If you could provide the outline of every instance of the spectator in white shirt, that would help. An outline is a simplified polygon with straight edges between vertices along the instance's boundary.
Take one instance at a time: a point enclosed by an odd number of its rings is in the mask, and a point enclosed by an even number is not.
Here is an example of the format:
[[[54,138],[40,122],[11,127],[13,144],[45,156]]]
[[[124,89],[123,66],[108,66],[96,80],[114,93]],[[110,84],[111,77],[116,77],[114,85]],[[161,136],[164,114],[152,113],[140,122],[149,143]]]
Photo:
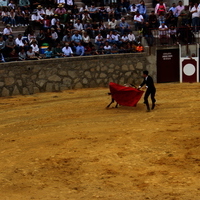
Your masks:
[[[135,36],[132,31],[130,33],[129,31],[128,37],[128,41],[133,43],[135,40],[136,39]]]
[[[81,20],[77,20],[77,23],[74,24],[74,30],[81,31],[83,30],[83,26],[81,22],[79,21]]]
[[[198,33],[200,22],[200,9],[198,5],[198,3],[195,3],[190,12],[191,12],[192,16],[192,26],[196,33],[197,31]]]
[[[70,46],[69,48],[69,43],[65,43],[65,47],[62,48],[62,51],[65,57],[68,57],[73,56],[73,52],[71,48]]]
[[[136,31],[142,27],[143,25],[144,19],[142,15],[137,11],[134,17],[135,31]]]
[[[31,45],[30,45],[32,48],[32,50],[35,54],[36,55],[38,56],[39,54],[39,48],[36,41],[37,40],[33,40]]]

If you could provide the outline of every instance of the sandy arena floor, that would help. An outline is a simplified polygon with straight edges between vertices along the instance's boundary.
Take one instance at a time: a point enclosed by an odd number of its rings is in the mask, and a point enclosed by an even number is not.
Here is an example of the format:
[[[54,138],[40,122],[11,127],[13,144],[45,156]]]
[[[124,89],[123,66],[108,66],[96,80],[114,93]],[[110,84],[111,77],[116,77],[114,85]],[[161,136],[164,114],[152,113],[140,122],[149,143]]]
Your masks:
[[[9,98],[0,98],[0,156],[0,200],[89,200],[144,200],[148,199],[159,200],[200,200],[200,83],[171,84],[157,84],[157,105],[154,111],[147,113],[141,99],[137,107],[124,107],[105,109],[106,105],[110,102],[109,90],[105,88],[93,89],[70,90],[60,93],[51,93],[37,94],[30,96],[20,96]]]

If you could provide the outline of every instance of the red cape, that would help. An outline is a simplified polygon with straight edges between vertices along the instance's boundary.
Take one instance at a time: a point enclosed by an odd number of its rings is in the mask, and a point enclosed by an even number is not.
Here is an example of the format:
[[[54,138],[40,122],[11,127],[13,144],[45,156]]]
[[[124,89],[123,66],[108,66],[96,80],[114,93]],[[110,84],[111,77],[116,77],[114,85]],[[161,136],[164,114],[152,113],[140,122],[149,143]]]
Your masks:
[[[109,85],[112,98],[120,105],[126,106],[130,106],[132,107],[137,105],[137,103],[140,99],[143,93],[144,92],[137,89],[130,87],[121,86],[121,85],[111,82],[110,81]]]

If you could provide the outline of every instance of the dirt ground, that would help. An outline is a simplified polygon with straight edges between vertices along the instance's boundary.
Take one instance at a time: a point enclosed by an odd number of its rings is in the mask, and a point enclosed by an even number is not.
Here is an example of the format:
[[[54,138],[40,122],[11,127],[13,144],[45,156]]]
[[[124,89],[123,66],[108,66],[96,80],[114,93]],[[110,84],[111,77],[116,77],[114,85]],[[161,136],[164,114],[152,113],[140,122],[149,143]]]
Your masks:
[[[168,84],[156,84],[157,90],[157,105],[154,111],[146,113],[142,98],[136,107],[124,107],[105,109],[106,105],[110,102],[109,90],[106,88],[70,90],[59,93],[46,93],[29,96],[19,96],[7,98],[0,98],[0,200],[27,200],[31,199],[40,200],[94,200],[98,199],[107,200],[144,200],[148,199],[159,200],[200,200],[200,83],[186,83],[182,84],[174,83]]]

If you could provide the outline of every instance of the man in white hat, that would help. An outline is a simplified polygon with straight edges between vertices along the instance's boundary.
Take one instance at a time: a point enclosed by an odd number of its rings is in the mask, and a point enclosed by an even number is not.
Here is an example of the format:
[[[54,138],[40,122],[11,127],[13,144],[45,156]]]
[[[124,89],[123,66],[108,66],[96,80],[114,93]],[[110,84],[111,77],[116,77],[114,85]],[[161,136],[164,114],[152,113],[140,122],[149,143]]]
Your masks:
[[[45,12],[41,5],[38,5],[37,8],[37,14],[43,17],[45,14]]]

